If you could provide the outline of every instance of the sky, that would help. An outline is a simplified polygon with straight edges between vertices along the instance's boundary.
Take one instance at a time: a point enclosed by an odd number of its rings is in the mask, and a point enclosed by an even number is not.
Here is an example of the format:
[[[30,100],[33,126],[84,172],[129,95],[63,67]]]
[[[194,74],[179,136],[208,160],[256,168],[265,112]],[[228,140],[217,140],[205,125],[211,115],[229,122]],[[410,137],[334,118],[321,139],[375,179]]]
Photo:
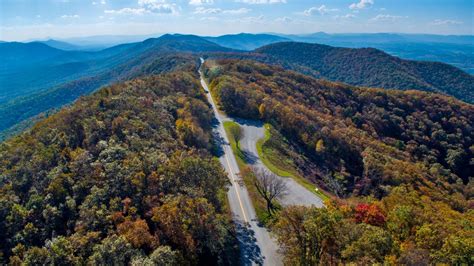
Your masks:
[[[144,35],[170,33],[185,33],[212,36],[234,33],[247,32],[252,33],[271,32],[291,34],[313,33],[323,31],[329,33],[369,33],[382,32],[474,35],[474,0],[305,0],[0,0],[0,40],[9,41],[20,41],[37,39],[81,37],[99,35]]]

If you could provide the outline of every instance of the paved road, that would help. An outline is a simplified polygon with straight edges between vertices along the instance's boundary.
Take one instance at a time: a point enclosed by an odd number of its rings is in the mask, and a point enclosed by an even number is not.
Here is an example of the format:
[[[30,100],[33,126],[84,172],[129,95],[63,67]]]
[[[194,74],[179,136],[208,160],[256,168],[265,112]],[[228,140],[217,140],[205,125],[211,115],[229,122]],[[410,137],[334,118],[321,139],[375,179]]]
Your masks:
[[[256,214],[245,186],[240,185],[238,173],[239,169],[224,129],[222,122],[226,117],[219,113],[215,104],[211,96],[207,85],[200,70],[201,78],[201,83],[207,94],[207,98],[212,106],[215,116],[218,122],[214,130],[215,135],[221,142],[222,154],[219,159],[224,168],[228,173],[231,183],[228,193],[228,197],[231,211],[232,211],[234,220],[237,226],[237,236],[239,241],[241,252],[241,260],[244,265],[282,265],[282,258],[278,252],[278,246],[274,238],[273,239],[267,229],[259,225],[256,218]],[[202,58],[200,62],[204,62]]]
[[[262,168],[269,172],[269,169],[261,162],[256,148],[256,144],[258,140],[264,137],[265,131],[263,124],[258,121],[252,121],[241,119],[231,119],[238,123],[239,123],[243,130],[244,136],[240,143],[241,148],[250,164],[257,168]],[[285,206],[292,205],[300,205],[322,207],[324,202],[317,196],[291,178],[276,176],[276,177],[281,179],[286,183],[288,190],[288,194],[283,198],[279,200],[281,204]]]

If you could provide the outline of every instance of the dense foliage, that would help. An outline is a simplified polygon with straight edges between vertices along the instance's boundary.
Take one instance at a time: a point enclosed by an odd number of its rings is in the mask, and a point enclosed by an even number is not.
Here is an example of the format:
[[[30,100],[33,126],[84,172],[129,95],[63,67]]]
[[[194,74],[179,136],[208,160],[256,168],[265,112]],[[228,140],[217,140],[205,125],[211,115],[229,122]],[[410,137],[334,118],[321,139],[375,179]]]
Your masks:
[[[228,263],[234,247],[229,219],[223,198],[228,180],[218,161],[212,157],[210,135],[212,114],[196,76],[196,69],[190,67],[192,72],[182,71],[158,76],[151,76],[104,88],[38,123],[29,131],[0,144],[0,263],[53,264],[60,265],[81,264],[150,265],[205,264]]]
[[[333,47],[324,45],[292,42],[284,42],[265,46],[254,51],[256,52],[270,55],[286,62],[310,68],[317,73],[315,77],[322,77],[334,81],[341,81],[352,85],[385,88],[389,89],[420,90],[444,93],[453,96],[470,103],[474,103],[474,77],[451,65],[435,62],[410,61],[391,56],[379,50],[372,48],[362,48],[358,49]]]
[[[474,134],[474,107],[449,97],[417,91],[404,91],[356,88],[315,79],[279,68],[248,61],[221,60],[208,63],[206,73],[211,83],[211,88],[222,108],[230,115],[263,120],[272,124],[292,143],[300,147],[308,161],[295,158],[295,162],[304,176],[337,195],[343,197],[365,197],[383,207],[359,206],[353,208],[352,213],[341,221],[350,220],[355,227],[362,227],[359,238],[370,240],[362,229],[376,231],[370,233],[386,235],[391,244],[375,261],[379,262],[389,255],[401,260],[404,248],[409,252],[418,249],[427,253],[427,261],[445,262],[450,259],[456,261],[453,254],[439,257],[434,252],[443,245],[450,250],[452,242],[468,244],[459,261],[464,263],[473,251],[472,235],[474,223],[472,215]],[[434,248],[417,247],[413,241],[421,226],[436,228],[437,239],[432,242]],[[406,221],[390,226],[386,220],[397,215],[408,216],[417,222],[407,223],[403,239],[395,234]],[[343,261],[358,261],[360,257],[351,255]],[[342,252],[344,246],[333,246],[336,252]],[[287,232],[281,231],[282,242],[288,237]],[[289,250],[286,257],[298,260]],[[322,242],[332,241],[324,237],[319,237]],[[343,259],[342,253],[337,253],[335,258]],[[364,243],[360,243],[359,252],[365,248]],[[334,235],[333,229],[340,225],[327,229]],[[457,234],[462,240],[452,239]],[[369,244],[378,247],[378,242]],[[452,220],[445,216],[458,218]],[[308,212],[326,212],[316,210]]]
[[[288,265],[330,265],[355,263],[361,265],[385,264],[390,265],[430,265],[443,263],[449,265],[469,265],[473,264],[474,246],[474,216],[472,211],[463,214],[453,210],[447,205],[441,202],[435,202],[426,197],[421,197],[416,191],[403,187],[397,187],[390,195],[378,202],[351,204],[332,202],[322,209],[297,206],[286,207],[280,214],[280,218],[274,229]]]

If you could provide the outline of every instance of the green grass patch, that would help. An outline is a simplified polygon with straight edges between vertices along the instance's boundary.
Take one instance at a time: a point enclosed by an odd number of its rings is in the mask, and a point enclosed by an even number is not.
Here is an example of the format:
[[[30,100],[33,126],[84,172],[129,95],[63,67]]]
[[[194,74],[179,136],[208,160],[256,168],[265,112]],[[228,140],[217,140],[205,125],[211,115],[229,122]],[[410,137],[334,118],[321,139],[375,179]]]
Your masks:
[[[328,200],[329,196],[325,194],[322,190],[312,183],[300,175],[296,169],[293,162],[289,157],[284,155],[280,151],[269,145],[270,140],[274,140],[271,133],[272,129],[270,124],[265,124],[265,137],[261,139],[257,142],[257,151],[261,161],[271,171],[277,175],[284,177],[292,178],[298,183],[319,197],[324,201]]]

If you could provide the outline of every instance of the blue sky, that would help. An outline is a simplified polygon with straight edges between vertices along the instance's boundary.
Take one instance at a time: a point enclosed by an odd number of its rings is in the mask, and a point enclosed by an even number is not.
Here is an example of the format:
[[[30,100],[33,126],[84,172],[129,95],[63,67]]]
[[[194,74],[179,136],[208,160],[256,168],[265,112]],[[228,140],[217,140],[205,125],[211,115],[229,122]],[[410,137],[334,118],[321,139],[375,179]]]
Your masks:
[[[98,35],[141,35],[173,32],[206,35],[217,35],[229,33],[248,32],[310,33],[322,31],[332,33],[365,32],[393,32],[449,34],[473,34],[474,22],[474,14],[473,0],[312,0],[137,0],[0,0],[0,40],[25,40],[51,37],[58,38]]]

